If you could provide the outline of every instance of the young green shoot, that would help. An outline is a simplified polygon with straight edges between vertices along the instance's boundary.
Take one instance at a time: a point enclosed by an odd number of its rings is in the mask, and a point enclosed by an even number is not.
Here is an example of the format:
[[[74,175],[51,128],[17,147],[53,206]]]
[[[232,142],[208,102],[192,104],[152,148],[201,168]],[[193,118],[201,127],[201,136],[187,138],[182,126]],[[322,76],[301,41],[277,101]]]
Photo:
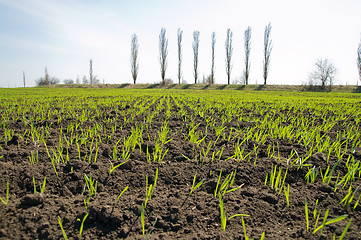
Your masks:
[[[109,176],[111,175],[114,170],[121,166],[129,161],[129,159],[119,164],[114,166],[112,162],[110,161]]]
[[[223,200],[221,195],[219,195],[219,203],[221,219],[221,226],[223,231],[225,231],[227,222],[228,221],[233,218],[236,217],[240,216],[243,217],[250,217],[250,215],[244,214],[237,214],[230,216],[232,217],[227,218],[224,208],[224,205]]]
[[[6,197],[4,201],[4,199],[0,197],[1,202],[3,202],[6,206],[8,204],[9,200],[9,182],[7,182],[6,186],[7,184],[6,191]]]
[[[58,222],[62,231],[63,236],[65,240],[68,240],[68,238],[62,224],[60,216],[58,216]]]
[[[97,181],[94,180],[90,174],[89,178],[86,174],[84,174],[85,182],[86,180],[86,185],[88,189],[89,193],[89,196],[93,196],[94,195],[95,197],[97,190]]]
[[[288,209],[290,204],[289,201],[289,184],[287,185],[287,189],[286,191],[286,186],[284,186],[284,191],[286,199]]]
[[[197,170],[194,176],[192,186],[190,191],[189,196],[191,196],[192,192],[196,190],[196,189],[200,187],[205,180],[206,179],[202,179],[200,182],[195,185],[196,178],[197,172]]]
[[[82,238],[82,234],[84,225],[84,223],[89,214],[88,212],[83,218],[84,219],[80,220],[79,218],[76,220],[80,222],[81,221],[81,226],[80,227],[79,234],[78,237],[79,235],[79,240],[83,239]]]
[[[146,176],[146,199],[144,204],[144,208],[146,208],[147,203],[149,199],[151,199],[152,196],[154,192],[156,186],[158,175],[158,167],[156,170],[155,176],[154,183],[149,185],[149,188],[148,185],[148,176]]]
[[[305,200],[305,210],[306,224],[306,228],[308,232],[309,230],[309,220],[308,211],[307,200]]]
[[[144,238],[145,235],[145,216],[144,211],[145,213],[145,207],[143,203],[142,202],[141,213],[141,218],[142,232]]]
[[[352,220],[352,219],[351,217],[347,224],[343,231],[343,232],[340,237],[339,240],[342,240],[345,236],[347,232],[349,227],[350,227]]]
[[[128,186],[126,186],[123,190],[118,196],[115,202],[114,207],[116,207],[117,203],[122,195],[128,188]]]

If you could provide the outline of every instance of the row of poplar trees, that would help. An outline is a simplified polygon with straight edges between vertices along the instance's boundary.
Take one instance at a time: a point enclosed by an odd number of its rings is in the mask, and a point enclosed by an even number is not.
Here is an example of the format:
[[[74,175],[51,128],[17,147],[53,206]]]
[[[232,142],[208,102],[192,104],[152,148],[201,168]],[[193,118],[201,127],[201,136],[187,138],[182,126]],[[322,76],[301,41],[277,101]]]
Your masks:
[[[159,35],[159,58],[162,83],[164,84],[166,80],[165,76],[167,68],[168,42],[166,35],[166,29],[162,28]],[[270,22],[265,28],[264,35],[264,48],[263,71],[264,85],[266,85],[268,76],[271,51],[272,51],[272,41],[270,38],[271,29],[272,27]],[[139,43],[137,35],[133,34],[131,38],[131,71],[134,84],[136,84],[139,69],[138,54]],[[245,64],[244,74],[243,72],[244,84],[248,84],[250,69],[250,60],[251,40],[252,30],[249,26],[244,33]],[[226,69],[228,84],[230,84],[230,79],[232,68],[232,56],[233,52],[232,41],[232,31],[227,28],[227,35],[225,43],[226,55],[225,61],[226,63]],[[198,57],[199,39],[200,31],[194,31],[193,36],[192,48],[193,48],[194,83],[198,83]],[[179,28],[177,32],[178,52],[178,83],[181,84],[182,72],[182,39],[183,31]],[[211,46],[212,52],[211,56],[212,60],[211,69],[211,73],[207,82],[211,84],[215,83],[214,72],[214,63],[215,51],[216,35],[214,31],[211,35]]]

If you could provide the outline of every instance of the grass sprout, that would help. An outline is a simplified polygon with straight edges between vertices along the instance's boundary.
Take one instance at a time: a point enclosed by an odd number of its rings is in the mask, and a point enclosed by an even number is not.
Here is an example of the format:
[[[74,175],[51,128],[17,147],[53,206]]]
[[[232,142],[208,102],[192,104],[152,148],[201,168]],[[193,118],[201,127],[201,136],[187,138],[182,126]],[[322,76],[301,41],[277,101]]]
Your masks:
[[[0,197],[1,202],[3,202],[6,206],[8,204],[9,200],[9,182],[7,182],[6,187],[6,197],[4,201],[4,199]]]
[[[194,176],[192,186],[190,191],[189,196],[191,196],[192,192],[196,190],[196,189],[200,187],[205,180],[206,179],[203,179],[195,185],[196,178],[197,172],[196,172]]]
[[[123,190],[118,196],[115,202],[114,207],[118,204],[117,203],[122,195],[128,188],[128,186],[126,186]]]
[[[68,239],[67,235],[63,227],[62,222],[60,216],[58,216],[58,222],[62,231],[63,236],[65,240],[69,240]]]
[[[97,191],[97,181],[94,180],[90,174],[89,178],[86,174],[84,174],[84,178],[86,182],[86,186],[87,186],[89,192],[89,196],[95,196]]]
[[[76,220],[80,222],[81,221],[81,225],[80,226],[79,234],[78,237],[79,235],[79,240],[80,240],[82,239],[82,235],[83,231],[84,223],[89,214],[88,212],[83,218],[84,219],[80,220],[79,218]]]
[[[121,163],[114,166],[112,162],[110,161],[109,176],[111,175],[114,170],[121,166],[129,161],[129,159]]]
[[[158,167],[156,170],[154,181],[154,183],[149,185],[149,188],[148,185],[148,176],[146,176],[146,199],[144,204],[144,208],[145,208],[149,199],[151,199],[151,198],[153,194],[157,183],[158,173]]]
[[[224,205],[223,201],[222,196],[219,196],[219,204],[221,219],[221,226],[223,231],[227,230],[226,229],[227,221],[235,217],[241,216],[242,217],[250,217],[250,215],[244,214],[237,214],[233,215],[228,218],[227,219],[226,213],[224,209]]]

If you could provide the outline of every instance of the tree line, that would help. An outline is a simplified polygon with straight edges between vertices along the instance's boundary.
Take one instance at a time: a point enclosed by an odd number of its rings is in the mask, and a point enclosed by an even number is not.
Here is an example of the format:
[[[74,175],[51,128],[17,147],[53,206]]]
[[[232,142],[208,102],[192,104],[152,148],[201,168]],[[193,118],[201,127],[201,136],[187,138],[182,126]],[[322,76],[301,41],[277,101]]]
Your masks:
[[[315,70],[309,76],[309,85],[319,84],[323,88],[329,85],[331,91],[337,69],[328,59],[318,59],[315,63]],[[265,28],[264,33],[263,60],[263,84],[266,86],[269,72],[272,47],[271,32],[272,26],[270,22]],[[167,69],[168,41],[165,28],[161,28],[159,36],[159,61],[162,84],[167,84],[166,73]],[[242,76],[243,84],[248,85],[250,73],[250,59],[251,45],[252,29],[249,25],[244,33],[244,50],[245,54],[244,63],[244,70]],[[137,35],[134,33],[131,37],[131,54],[130,58],[131,68],[131,72],[134,84],[136,84],[139,70],[139,44]],[[232,38],[233,34],[231,29],[227,29],[227,34],[225,44],[226,55],[225,58],[225,66],[227,77],[227,83],[230,84],[230,79],[233,66],[232,64],[233,46]],[[200,39],[199,41],[200,31],[194,31],[192,44],[193,54],[193,68],[194,84],[199,83],[198,70],[199,57],[198,59]],[[81,81],[78,75],[76,82],[70,79],[65,79],[63,84],[99,84],[100,80],[93,73],[93,62],[91,58],[89,61],[89,79],[84,75]],[[216,33],[212,31],[211,38],[211,65],[210,74],[205,81],[209,84],[215,84],[215,53]],[[178,28],[177,35],[177,45],[178,67],[177,72],[178,84],[181,84],[182,74],[182,49],[183,31]],[[61,81],[49,75],[46,67],[45,70],[45,75],[36,81],[38,86],[42,85],[57,84]],[[357,57],[356,61],[360,83],[361,81],[361,40],[357,49]],[[23,70],[23,83],[25,88],[25,73]]]
[[[159,59],[162,84],[166,84],[166,78],[168,47],[168,39],[166,35],[166,29],[162,27],[159,36]],[[264,85],[267,84],[267,80],[269,71],[270,58],[272,49],[272,41],[270,37],[272,27],[270,22],[265,28],[264,37],[264,48],[263,71]],[[244,33],[245,64],[245,70],[243,74],[243,81],[247,86],[250,74],[250,60],[251,42],[252,30],[249,26]],[[138,56],[138,49],[139,47],[137,35],[133,33],[131,40],[131,71],[133,79],[133,83],[136,84],[139,69]],[[225,42],[226,58],[225,56],[227,79],[227,83],[230,84],[230,79],[233,66],[232,61],[233,50],[232,39],[233,34],[231,29],[227,29],[227,37]],[[198,73],[199,53],[199,49],[200,39],[199,41],[200,31],[194,31],[192,44],[193,54],[193,70],[194,82],[196,85],[199,81]],[[177,75],[179,84],[181,83],[182,75],[182,39],[183,31],[178,28],[177,35],[178,57],[178,71]],[[211,72],[206,81],[210,84],[215,84],[215,70],[214,66],[215,52],[216,34],[214,31],[211,35],[211,47],[212,51],[211,58]]]

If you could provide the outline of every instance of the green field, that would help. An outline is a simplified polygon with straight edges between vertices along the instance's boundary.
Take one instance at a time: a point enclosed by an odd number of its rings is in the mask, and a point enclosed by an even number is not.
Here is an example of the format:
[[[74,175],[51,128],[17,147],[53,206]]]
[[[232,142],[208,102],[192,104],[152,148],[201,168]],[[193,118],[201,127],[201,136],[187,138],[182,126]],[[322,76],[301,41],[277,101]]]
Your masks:
[[[269,87],[249,86],[241,89],[223,85],[208,86],[199,84],[191,87],[171,85],[162,89],[157,85],[143,85],[137,89],[124,85],[113,88],[47,88],[2,89],[0,93],[0,239],[53,239],[77,237],[88,239],[176,239],[252,239],[320,239],[358,239],[361,227],[361,188],[361,121],[361,98],[355,87],[332,92],[305,92]]]

